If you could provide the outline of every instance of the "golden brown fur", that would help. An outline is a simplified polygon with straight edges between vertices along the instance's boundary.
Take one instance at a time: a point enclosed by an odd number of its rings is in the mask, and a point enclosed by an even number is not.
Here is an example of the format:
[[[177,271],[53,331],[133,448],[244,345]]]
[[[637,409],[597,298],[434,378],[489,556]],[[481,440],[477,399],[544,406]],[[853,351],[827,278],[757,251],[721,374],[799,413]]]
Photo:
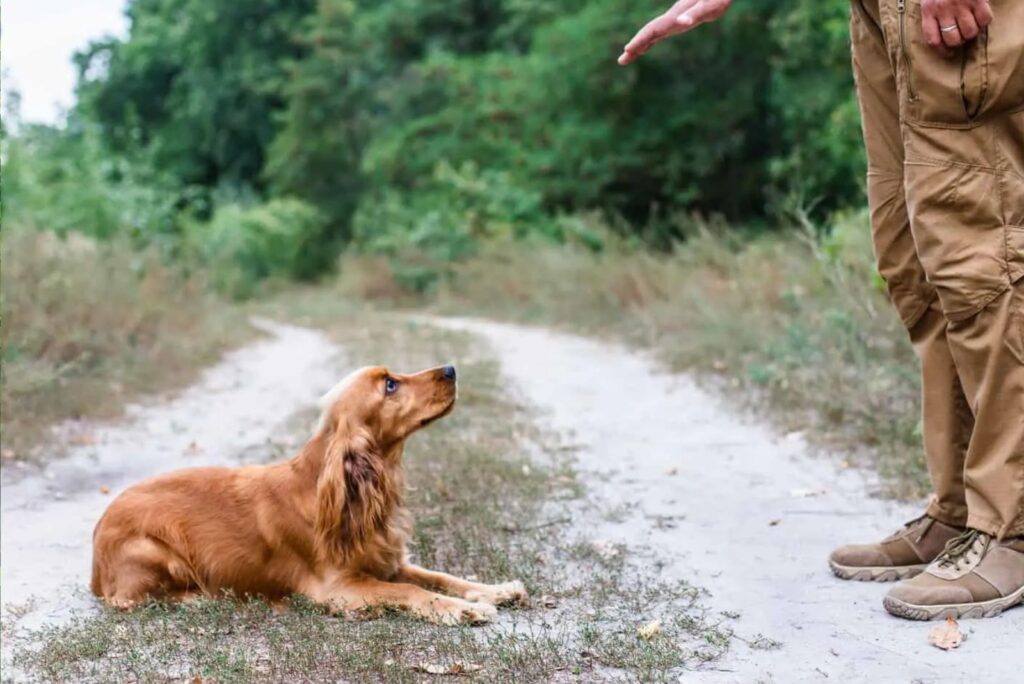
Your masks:
[[[395,375],[378,366],[354,372],[327,395],[317,432],[294,459],[267,466],[188,469],[153,478],[127,489],[109,507],[95,529],[92,592],[111,605],[128,609],[149,598],[179,600],[201,595],[262,596],[276,602],[298,592],[339,612],[387,604],[441,623],[484,622],[494,617],[496,605],[526,597],[520,582],[486,586],[408,564],[405,549],[411,530],[411,517],[403,505],[405,486],[402,456],[405,441],[414,431],[451,411],[457,394],[453,367],[432,369],[411,375]]]

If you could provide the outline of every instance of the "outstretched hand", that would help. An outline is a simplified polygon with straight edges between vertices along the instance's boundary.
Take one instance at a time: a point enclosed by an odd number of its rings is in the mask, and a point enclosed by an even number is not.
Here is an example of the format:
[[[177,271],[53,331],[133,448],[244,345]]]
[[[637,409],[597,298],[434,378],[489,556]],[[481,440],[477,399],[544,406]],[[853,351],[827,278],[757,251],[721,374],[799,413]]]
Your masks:
[[[700,25],[720,18],[730,6],[732,0],[679,0],[666,12],[647,23],[627,44],[618,60],[620,65],[627,65],[648,51],[652,46],[668,37],[686,32]]]

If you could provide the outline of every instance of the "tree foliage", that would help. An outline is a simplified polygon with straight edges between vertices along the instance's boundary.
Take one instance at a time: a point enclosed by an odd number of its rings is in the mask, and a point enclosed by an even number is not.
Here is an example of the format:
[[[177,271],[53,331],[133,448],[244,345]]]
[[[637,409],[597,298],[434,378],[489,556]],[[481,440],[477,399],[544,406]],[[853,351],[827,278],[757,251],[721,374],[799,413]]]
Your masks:
[[[623,69],[614,62],[624,41],[667,0],[281,0],[135,0],[129,5],[130,31],[125,39],[96,42],[78,56],[80,101],[72,117],[102,150],[75,148],[87,157],[124,161],[130,169],[148,169],[180,218],[170,222],[194,244],[208,234],[211,254],[262,254],[261,249],[222,249],[228,221],[264,227],[301,216],[301,275],[330,267],[338,250],[347,246],[388,253],[429,252],[439,259],[454,259],[472,251],[476,242],[495,235],[563,240],[573,235],[573,215],[602,211],[618,228],[662,245],[679,238],[674,212],[716,213],[737,222],[757,222],[796,202],[821,214],[861,201],[863,157],[849,61],[846,4],[803,0],[737,0],[724,20],[659,45],[635,65]],[[62,170],[95,185],[123,182],[109,162],[96,168]],[[254,206],[277,199],[286,201],[261,214]]]

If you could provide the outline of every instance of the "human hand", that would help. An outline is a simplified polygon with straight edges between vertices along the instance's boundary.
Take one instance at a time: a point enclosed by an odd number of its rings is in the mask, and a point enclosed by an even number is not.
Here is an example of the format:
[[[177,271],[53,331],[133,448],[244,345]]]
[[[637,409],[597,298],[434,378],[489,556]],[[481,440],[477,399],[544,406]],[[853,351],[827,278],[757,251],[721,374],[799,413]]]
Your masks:
[[[989,0],[921,0],[922,16],[922,28],[927,44],[944,53],[977,37],[981,30],[989,25],[994,17]]]
[[[618,60],[619,65],[627,65],[645,53],[655,44],[671,36],[686,32],[700,25],[720,18],[730,6],[732,0],[679,0],[666,12],[649,22],[629,41]],[[955,0],[959,2],[984,2],[987,6],[987,0]],[[948,5],[952,0],[945,0]]]

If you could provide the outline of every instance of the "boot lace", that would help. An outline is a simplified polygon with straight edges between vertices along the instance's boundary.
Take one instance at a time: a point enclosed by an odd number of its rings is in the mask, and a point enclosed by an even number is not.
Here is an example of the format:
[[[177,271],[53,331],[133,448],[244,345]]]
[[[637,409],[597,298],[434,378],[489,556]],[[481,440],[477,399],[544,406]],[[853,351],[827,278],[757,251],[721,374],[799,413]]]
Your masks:
[[[976,530],[966,529],[961,535],[948,541],[944,549],[936,559],[935,563],[942,568],[952,567],[959,570],[963,562],[978,540],[987,540],[988,536]]]

